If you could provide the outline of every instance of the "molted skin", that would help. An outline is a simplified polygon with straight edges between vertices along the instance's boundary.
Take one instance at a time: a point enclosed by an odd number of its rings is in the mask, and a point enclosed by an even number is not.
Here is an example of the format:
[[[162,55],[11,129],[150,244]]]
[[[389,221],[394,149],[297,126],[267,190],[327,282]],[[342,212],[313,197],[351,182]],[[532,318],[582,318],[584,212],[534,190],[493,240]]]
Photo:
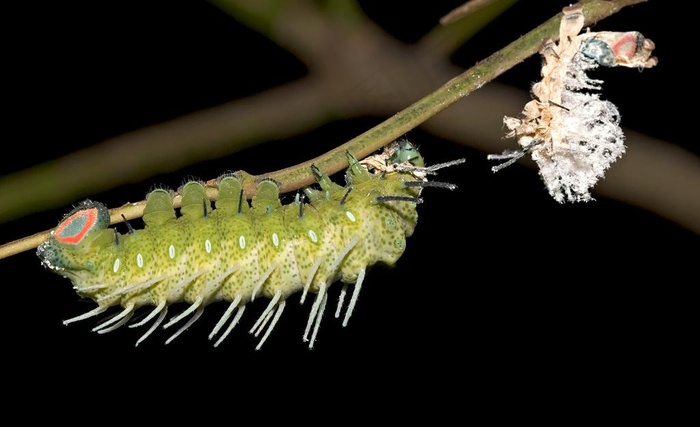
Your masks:
[[[304,203],[299,193],[293,202],[282,206],[277,183],[267,178],[258,183],[257,194],[250,203],[242,198],[241,180],[233,174],[218,179],[219,195],[215,210],[207,199],[204,186],[200,182],[190,181],[181,188],[182,202],[179,217],[172,206],[172,195],[162,188],[149,193],[144,213],[144,228],[121,235],[108,228],[109,216],[103,204],[86,201],[65,217],[51,237],[37,251],[43,265],[71,280],[79,295],[95,300],[99,307],[75,320],[101,313],[109,307],[118,305],[124,308],[119,322],[105,323],[94,329],[100,332],[121,326],[140,306],[154,306],[153,316],[164,313],[169,305],[181,302],[191,305],[185,312],[194,312],[197,318],[206,305],[218,301],[228,301],[241,312],[246,303],[260,296],[271,299],[267,317],[284,308],[284,300],[298,292],[317,294],[306,331],[324,306],[327,287],[337,281],[360,284],[368,267],[377,263],[394,264],[405,250],[406,237],[411,236],[417,221],[416,202],[422,187],[408,187],[403,183],[425,180],[415,172],[395,171],[390,163],[385,169],[371,172],[350,155],[345,187],[333,183],[325,174],[314,168],[321,189],[304,189],[310,203]],[[423,161],[412,146],[405,145],[410,154],[392,158],[405,158],[409,155],[422,166]],[[405,199],[384,200],[387,196]],[[392,146],[395,154],[402,147]]]

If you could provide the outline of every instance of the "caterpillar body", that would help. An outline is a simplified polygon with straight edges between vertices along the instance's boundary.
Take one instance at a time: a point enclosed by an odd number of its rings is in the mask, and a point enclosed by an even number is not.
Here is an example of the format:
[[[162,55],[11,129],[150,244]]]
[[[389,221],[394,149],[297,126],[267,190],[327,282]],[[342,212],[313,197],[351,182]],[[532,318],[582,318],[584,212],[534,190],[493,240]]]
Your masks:
[[[269,178],[258,181],[256,194],[249,203],[242,194],[242,178],[233,173],[217,178],[219,195],[214,205],[207,199],[204,185],[196,181],[187,182],[180,190],[182,200],[179,216],[173,206],[171,192],[160,188],[149,193],[143,215],[144,228],[136,230],[127,224],[130,230],[123,235],[109,227],[109,213],[102,203],[85,200],[63,218],[46,242],[38,246],[37,255],[46,268],[71,280],[77,293],[98,303],[93,310],[63,322],[67,324],[102,314],[114,306],[121,306],[120,312],[92,329],[99,333],[110,332],[126,324],[138,309],[145,306],[153,307],[144,318],[128,327],[151,325],[135,344],[140,343],[163,323],[170,305],[185,302],[188,307],[164,323],[164,328],[186,321],[166,342],[170,342],[199,318],[208,304],[224,300],[230,304],[209,335],[219,346],[239,321],[248,303],[262,296],[270,300],[250,332],[261,336],[257,348],[262,346],[282,314],[289,296],[301,292],[302,304],[308,294],[315,295],[303,337],[313,347],[328,297],[328,287],[337,281],[343,284],[335,316],[340,317],[349,284],[355,284],[342,321],[347,326],[369,266],[379,263],[394,265],[405,250],[406,238],[412,234],[418,218],[416,209],[423,188],[429,186],[455,189],[455,185],[427,180],[427,175],[443,167],[459,163],[464,159],[426,168],[421,156],[412,144],[404,140],[390,144],[383,152],[360,162],[348,153],[349,166],[345,174],[346,186],[337,185],[317,167],[311,167],[321,189],[304,188],[309,204],[299,192],[290,204],[281,204],[278,184]]]

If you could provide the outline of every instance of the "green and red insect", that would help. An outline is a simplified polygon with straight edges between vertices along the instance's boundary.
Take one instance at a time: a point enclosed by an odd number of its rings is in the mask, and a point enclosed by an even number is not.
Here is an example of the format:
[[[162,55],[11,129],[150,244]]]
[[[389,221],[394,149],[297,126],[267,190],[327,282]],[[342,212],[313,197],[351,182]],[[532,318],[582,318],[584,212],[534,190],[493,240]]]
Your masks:
[[[315,294],[303,338],[313,346],[327,302],[329,286],[337,281],[343,283],[335,317],[341,316],[348,284],[355,285],[345,310],[343,325],[347,325],[369,266],[379,263],[393,265],[405,251],[406,238],[413,233],[418,217],[416,209],[423,187],[432,186],[454,189],[454,185],[427,180],[427,175],[462,160],[426,167],[416,148],[405,140],[391,144],[384,152],[359,162],[349,153],[345,187],[337,184],[317,168],[311,167],[321,189],[305,188],[303,193],[309,202],[299,193],[290,204],[281,204],[278,183],[269,179],[258,181],[256,194],[250,203],[243,196],[242,179],[234,174],[222,176],[217,181],[219,195],[213,207],[207,198],[204,185],[193,180],[180,189],[182,201],[179,213],[173,208],[172,193],[163,189],[154,190],[148,195],[143,217],[144,228],[121,234],[109,227],[109,215],[105,205],[85,200],[65,217],[37,253],[45,267],[71,280],[77,293],[98,303],[93,310],[65,321],[66,324],[100,315],[115,305],[123,308],[118,314],[92,329],[99,333],[106,333],[125,325],[140,307],[153,307],[144,318],[129,327],[151,325],[136,343],[140,343],[162,324],[171,305],[185,302],[186,308],[163,324],[165,329],[188,319],[166,342],[170,342],[200,317],[207,305],[219,301],[229,302],[228,307],[209,335],[218,346],[237,324],[249,302],[263,296],[271,300],[250,331],[256,335],[262,334],[257,349],[265,342],[281,315],[290,296],[300,292],[302,304],[308,294]]]

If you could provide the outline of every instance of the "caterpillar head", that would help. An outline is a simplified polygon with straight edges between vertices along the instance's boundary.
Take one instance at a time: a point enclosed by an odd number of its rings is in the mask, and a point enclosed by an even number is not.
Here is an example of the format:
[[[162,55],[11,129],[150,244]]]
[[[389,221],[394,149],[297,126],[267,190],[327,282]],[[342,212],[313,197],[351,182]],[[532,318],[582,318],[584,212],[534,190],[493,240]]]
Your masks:
[[[425,163],[423,158],[418,151],[416,146],[406,139],[402,139],[395,142],[389,149],[392,150],[388,161],[392,164],[399,164],[407,162],[416,167],[424,167]]]
[[[346,174],[346,181],[349,185],[353,180],[357,179],[357,175],[367,175],[359,171],[360,167],[375,174],[384,174],[394,172],[402,172],[420,179],[424,179],[426,174],[426,170],[424,158],[418,151],[417,147],[406,139],[402,139],[393,142],[387,146],[382,152],[368,157],[358,162],[353,156],[349,155],[349,162],[350,166]]]
[[[81,203],[61,220],[47,241],[38,247],[37,254],[43,266],[65,276],[74,275],[79,275],[81,271],[92,271],[96,266],[90,261],[91,257],[87,256],[88,252],[114,244],[114,232],[108,228],[110,221],[110,216],[106,207],[100,203],[87,200]]]

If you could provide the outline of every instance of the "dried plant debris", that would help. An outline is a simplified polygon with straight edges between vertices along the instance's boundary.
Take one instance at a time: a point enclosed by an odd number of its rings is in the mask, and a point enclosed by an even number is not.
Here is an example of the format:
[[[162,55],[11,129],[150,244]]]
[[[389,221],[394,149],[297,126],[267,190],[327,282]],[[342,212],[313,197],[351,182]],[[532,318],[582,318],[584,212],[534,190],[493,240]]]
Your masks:
[[[608,67],[620,66],[641,69],[654,67],[658,60],[651,56],[655,44],[637,32],[586,32],[579,35],[584,23],[582,8],[578,5],[564,8],[561,22],[559,43],[548,40],[540,52],[543,57],[542,80],[532,86],[533,100],[526,104],[520,118],[504,117],[504,123],[508,130],[506,137],[516,138],[521,149],[496,155],[488,155],[489,159],[506,161],[492,168],[495,173],[529,153],[539,168],[539,172],[551,195],[560,203],[591,200],[590,190],[610,166],[625,152],[624,135],[619,125],[620,116],[616,106],[609,101],[601,100],[598,92],[603,81],[589,78],[587,73],[601,65]]]

